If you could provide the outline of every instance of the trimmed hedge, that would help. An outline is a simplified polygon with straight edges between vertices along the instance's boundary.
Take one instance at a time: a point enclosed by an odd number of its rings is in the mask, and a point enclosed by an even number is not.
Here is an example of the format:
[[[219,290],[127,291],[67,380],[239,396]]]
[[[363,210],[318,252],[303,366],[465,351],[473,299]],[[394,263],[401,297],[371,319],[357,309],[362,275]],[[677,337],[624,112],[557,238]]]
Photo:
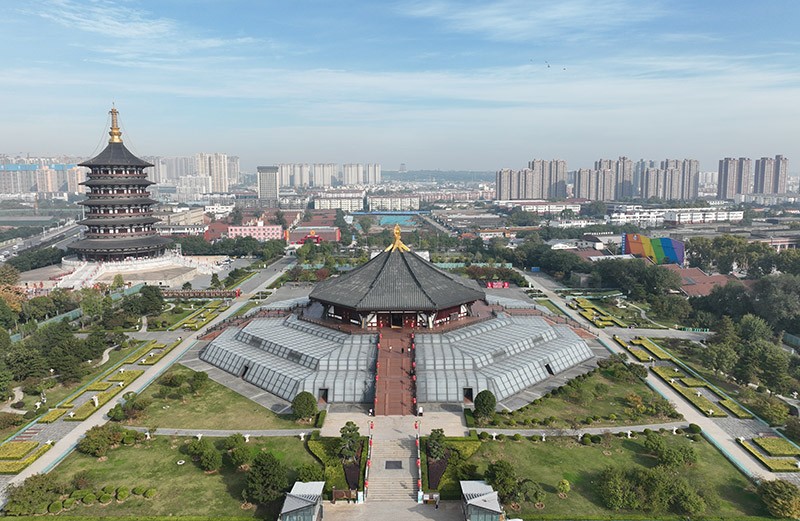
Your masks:
[[[104,391],[111,387],[113,384],[107,381],[98,381],[90,384],[86,386],[85,391]]]
[[[628,346],[627,348],[631,355],[633,355],[638,361],[643,362],[649,362],[651,357],[646,351],[640,348],[633,346]]]
[[[472,409],[464,409],[464,415],[465,419],[466,427],[471,429],[475,427],[475,423],[474,412]]]
[[[97,500],[97,498],[95,494],[91,492],[87,494],[82,498],[82,503],[86,505],[90,505],[94,504]]]
[[[670,384],[673,388],[682,395],[703,414],[709,417],[727,417],[728,415],[720,408],[703,396],[697,396],[695,392],[691,389],[678,384]]]
[[[39,419],[39,423],[53,423],[70,410],[66,408],[56,408],[50,410]]]
[[[143,494],[143,498],[149,499],[155,496],[157,492],[155,488],[147,488]]]
[[[153,365],[159,361],[177,347],[182,341],[178,340],[162,348],[160,352],[151,357],[149,356],[143,357],[145,361],[140,363],[140,365]]]
[[[27,467],[51,448],[51,445],[47,444],[42,444],[28,456],[24,459],[15,461],[0,461],[0,474],[17,474]]]
[[[122,373],[116,372],[108,377],[108,381],[115,382],[123,382],[125,387],[131,383],[144,373],[144,370],[137,370],[127,370]]]
[[[315,420],[314,428],[322,428],[324,424],[326,418],[327,412],[326,410],[322,410],[320,411],[319,411]]]
[[[113,496],[111,494],[105,493],[98,498],[98,501],[102,504],[109,504],[113,500]]]
[[[125,501],[130,495],[130,491],[128,487],[119,487],[116,492],[116,499],[119,501]]]
[[[135,495],[143,495],[146,490],[145,487],[139,486],[137,486],[132,489],[132,493]]]
[[[800,472],[800,468],[797,467],[798,460],[794,458],[770,458],[765,456],[755,447],[745,440],[736,440],[742,446],[764,466],[769,470],[773,472]]]
[[[75,498],[70,497],[64,500],[62,505],[64,510],[68,510],[74,507],[77,501]]]
[[[681,381],[685,386],[690,387],[707,387],[707,383],[699,379],[692,377],[686,377],[681,379]]]
[[[646,338],[638,338],[632,340],[631,343],[638,345],[642,347],[646,350],[650,352],[653,356],[659,360],[670,360],[673,358],[657,345],[648,339]]]
[[[39,442],[35,441],[10,441],[0,446],[0,460],[18,460],[22,458],[39,445]]]
[[[771,456],[800,456],[800,449],[785,439],[776,437],[763,437],[759,438],[754,438],[752,441]]]
[[[74,410],[74,416],[65,418],[65,421],[82,421],[86,419],[94,413],[98,409],[122,391],[123,387],[114,386],[103,392],[97,394],[98,400],[98,406],[96,407],[91,399],[81,405]]]
[[[52,514],[56,514],[62,511],[63,509],[63,504],[62,502],[57,500],[58,501],[53,501],[48,507],[48,512]]]
[[[731,399],[727,398],[719,401],[718,403],[730,412],[735,416],[740,419],[752,419],[754,416],[743,408],[736,402]]]

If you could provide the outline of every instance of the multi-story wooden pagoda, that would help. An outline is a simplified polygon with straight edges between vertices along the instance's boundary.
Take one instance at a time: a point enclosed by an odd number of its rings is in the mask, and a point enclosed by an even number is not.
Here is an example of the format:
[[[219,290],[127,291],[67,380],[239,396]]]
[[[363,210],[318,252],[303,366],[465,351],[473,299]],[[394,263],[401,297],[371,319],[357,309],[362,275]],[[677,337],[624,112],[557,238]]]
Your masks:
[[[97,156],[80,164],[91,169],[85,182],[81,183],[88,188],[87,199],[80,203],[86,207],[85,219],[79,223],[88,227],[83,239],[69,245],[81,259],[91,261],[119,261],[129,259],[156,257],[164,253],[169,240],[158,235],[152,226],[160,220],[153,216],[152,205],[157,202],[150,198],[148,187],[154,183],[148,180],[144,169],[153,165],[135,156],[124,146],[118,124],[118,111],[112,107],[110,138],[107,147]]]

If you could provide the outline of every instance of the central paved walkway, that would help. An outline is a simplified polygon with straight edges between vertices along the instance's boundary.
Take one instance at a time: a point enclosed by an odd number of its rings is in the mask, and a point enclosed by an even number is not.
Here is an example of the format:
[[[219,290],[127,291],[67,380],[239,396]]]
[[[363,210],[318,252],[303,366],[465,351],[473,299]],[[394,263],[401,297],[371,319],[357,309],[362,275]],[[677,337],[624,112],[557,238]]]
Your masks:
[[[375,416],[380,417],[390,415],[410,415],[415,413],[415,384],[412,377],[413,352],[411,348],[411,339],[405,329],[382,329],[378,354],[375,408]]]

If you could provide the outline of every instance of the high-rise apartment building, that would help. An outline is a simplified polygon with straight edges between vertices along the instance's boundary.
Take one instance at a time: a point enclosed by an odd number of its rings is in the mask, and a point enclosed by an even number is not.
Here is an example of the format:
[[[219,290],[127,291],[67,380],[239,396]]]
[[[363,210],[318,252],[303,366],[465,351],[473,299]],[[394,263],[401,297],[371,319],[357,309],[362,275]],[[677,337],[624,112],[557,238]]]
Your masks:
[[[328,187],[332,186],[333,179],[337,173],[337,165],[333,163],[317,163],[312,166],[311,183],[314,187]]]
[[[276,166],[258,166],[257,171],[258,197],[262,205],[266,207],[278,207],[280,178],[280,169]]]
[[[751,173],[751,159],[742,157],[737,159],[729,157],[719,160],[717,197],[721,199],[734,199],[735,195],[751,193],[752,188]]]
[[[529,161],[528,168],[520,170],[503,169],[496,173],[496,196],[498,200],[565,199],[567,194],[566,185],[567,175],[566,162],[562,160],[547,160],[536,159]]]
[[[241,184],[240,175],[240,160],[238,156],[228,156],[227,161],[228,179],[229,185],[236,185]]]
[[[377,163],[372,164],[366,164],[364,168],[364,176],[363,180],[364,184],[369,185],[381,184],[381,165]]]
[[[229,190],[228,160],[227,154],[219,153],[198,153],[196,156],[196,174],[202,176],[207,176],[211,178],[211,191],[215,193],[227,193]]]
[[[362,184],[364,168],[362,164],[344,164],[342,168],[342,176],[341,180],[343,185],[348,186]]]
[[[775,158],[763,157],[755,161],[753,194],[780,194],[786,192],[786,183],[788,163],[788,159],[781,155],[777,155]]]

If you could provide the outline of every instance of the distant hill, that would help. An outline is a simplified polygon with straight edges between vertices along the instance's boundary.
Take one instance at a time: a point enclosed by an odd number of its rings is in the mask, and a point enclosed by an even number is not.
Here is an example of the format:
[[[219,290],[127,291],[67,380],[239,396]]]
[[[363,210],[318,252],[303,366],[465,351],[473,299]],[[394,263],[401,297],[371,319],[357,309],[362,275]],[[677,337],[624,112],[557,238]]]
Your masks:
[[[382,170],[382,178],[386,180],[418,182],[430,181],[443,182],[482,182],[495,180],[495,172],[481,171],[453,171],[431,170],[416,170],[403,172]]]

